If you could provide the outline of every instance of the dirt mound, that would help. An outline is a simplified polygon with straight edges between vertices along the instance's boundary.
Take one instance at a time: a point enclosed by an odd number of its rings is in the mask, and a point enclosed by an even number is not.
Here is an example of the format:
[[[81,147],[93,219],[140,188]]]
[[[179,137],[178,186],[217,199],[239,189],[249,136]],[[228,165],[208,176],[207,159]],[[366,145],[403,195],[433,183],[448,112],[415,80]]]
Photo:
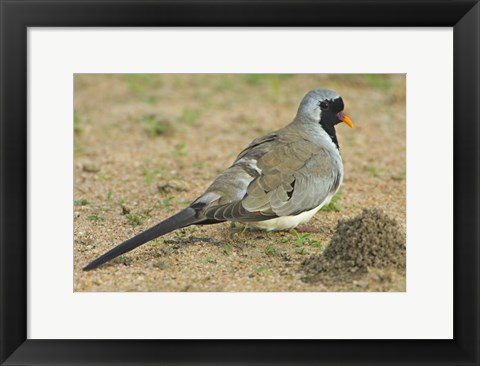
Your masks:
[[[326,285],[335,282],[351,282],[362,277],[371,270],[386,268],[405,271],[406,261],[406,252],[405,239],[396,222],[380,211],[375,209],[364,209],[361,214],[350,220],[339,220],[334,234],[328,246],[323,255],[310,257],[303,262],[302,269],[306,274],[304,279],[308,282],[323,281]]]

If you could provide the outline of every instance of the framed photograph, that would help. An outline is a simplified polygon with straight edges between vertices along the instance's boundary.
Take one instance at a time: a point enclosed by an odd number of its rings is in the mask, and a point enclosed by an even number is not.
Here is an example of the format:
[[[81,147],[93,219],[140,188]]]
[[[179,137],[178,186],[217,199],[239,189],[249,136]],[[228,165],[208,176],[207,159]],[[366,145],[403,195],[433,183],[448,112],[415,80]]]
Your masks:
[[[2,1],[1,135],[1,365],[42,364],[420,364],[478,365],[478,212],[479,34],[480,6],[476,1],[300,2],[259,2],[77,1]]]
[[[74,137],[74,291],[81,292],[406,292],[406,74],[84,74],[76,73],[74,81],[75,126]],[[235,204],[265,206],[258,210],[234,211]],[[319,184],[313,184],[303,178],[305,173],[316,178]],[[232,165],[232,155],[243,150],[239,156]],[[355,127],[354,120],[369,121]],[[111,240],[126,243],[112,247]],[[262,184],[262,190],[256,193],[255,184]],[[287,127],[278,128],[283,119]],[[311,128],[320,132],[310,136]],[[366,142],[361,136],[373,136]]]

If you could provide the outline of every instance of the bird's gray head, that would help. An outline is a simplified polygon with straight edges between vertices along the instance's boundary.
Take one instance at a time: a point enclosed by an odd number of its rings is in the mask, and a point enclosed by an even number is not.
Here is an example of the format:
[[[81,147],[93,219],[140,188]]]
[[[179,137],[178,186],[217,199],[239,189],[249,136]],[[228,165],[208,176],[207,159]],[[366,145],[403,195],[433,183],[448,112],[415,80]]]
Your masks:
[[[338,142],[337,140],[334,126],[340,122],[344,122],[352,128],[353,124],[350,118],[343,113],[344,107],[344,103],[342,97],[335,92],[327,89],[314,89],[307,93],[301,102],[297,113],[296,120],[303,123],[311,123],[318,124],[326,131],[338,148]]]

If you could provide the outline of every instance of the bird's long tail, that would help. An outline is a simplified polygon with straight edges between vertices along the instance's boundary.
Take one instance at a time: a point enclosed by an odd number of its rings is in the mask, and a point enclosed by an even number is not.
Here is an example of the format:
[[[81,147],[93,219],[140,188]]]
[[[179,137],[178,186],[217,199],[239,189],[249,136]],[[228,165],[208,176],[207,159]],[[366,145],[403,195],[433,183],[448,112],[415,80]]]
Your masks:
[[[190,207],[181,211],[167,219],[120,244],[106,253],[102,255],[83,268],[83,270],[88,271],[94,269],[103,264],[152,240],[160,236],[179,228],[185,227],[200,221],[196,216],[196,210]]]

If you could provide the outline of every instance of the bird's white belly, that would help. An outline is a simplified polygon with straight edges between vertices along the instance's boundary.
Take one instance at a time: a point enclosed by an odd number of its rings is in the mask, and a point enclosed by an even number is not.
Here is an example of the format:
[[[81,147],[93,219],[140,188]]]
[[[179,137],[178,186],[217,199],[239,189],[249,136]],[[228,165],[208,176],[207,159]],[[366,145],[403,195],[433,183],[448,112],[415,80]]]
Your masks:
[[[315,208],[296,215],[280,217],[268,220],[253,223],[249,223],[248,226],[265,230],[269,231],[273,231],[290,230],[298,225],[308,221],[312,218],[323,205],[323,203]]]

